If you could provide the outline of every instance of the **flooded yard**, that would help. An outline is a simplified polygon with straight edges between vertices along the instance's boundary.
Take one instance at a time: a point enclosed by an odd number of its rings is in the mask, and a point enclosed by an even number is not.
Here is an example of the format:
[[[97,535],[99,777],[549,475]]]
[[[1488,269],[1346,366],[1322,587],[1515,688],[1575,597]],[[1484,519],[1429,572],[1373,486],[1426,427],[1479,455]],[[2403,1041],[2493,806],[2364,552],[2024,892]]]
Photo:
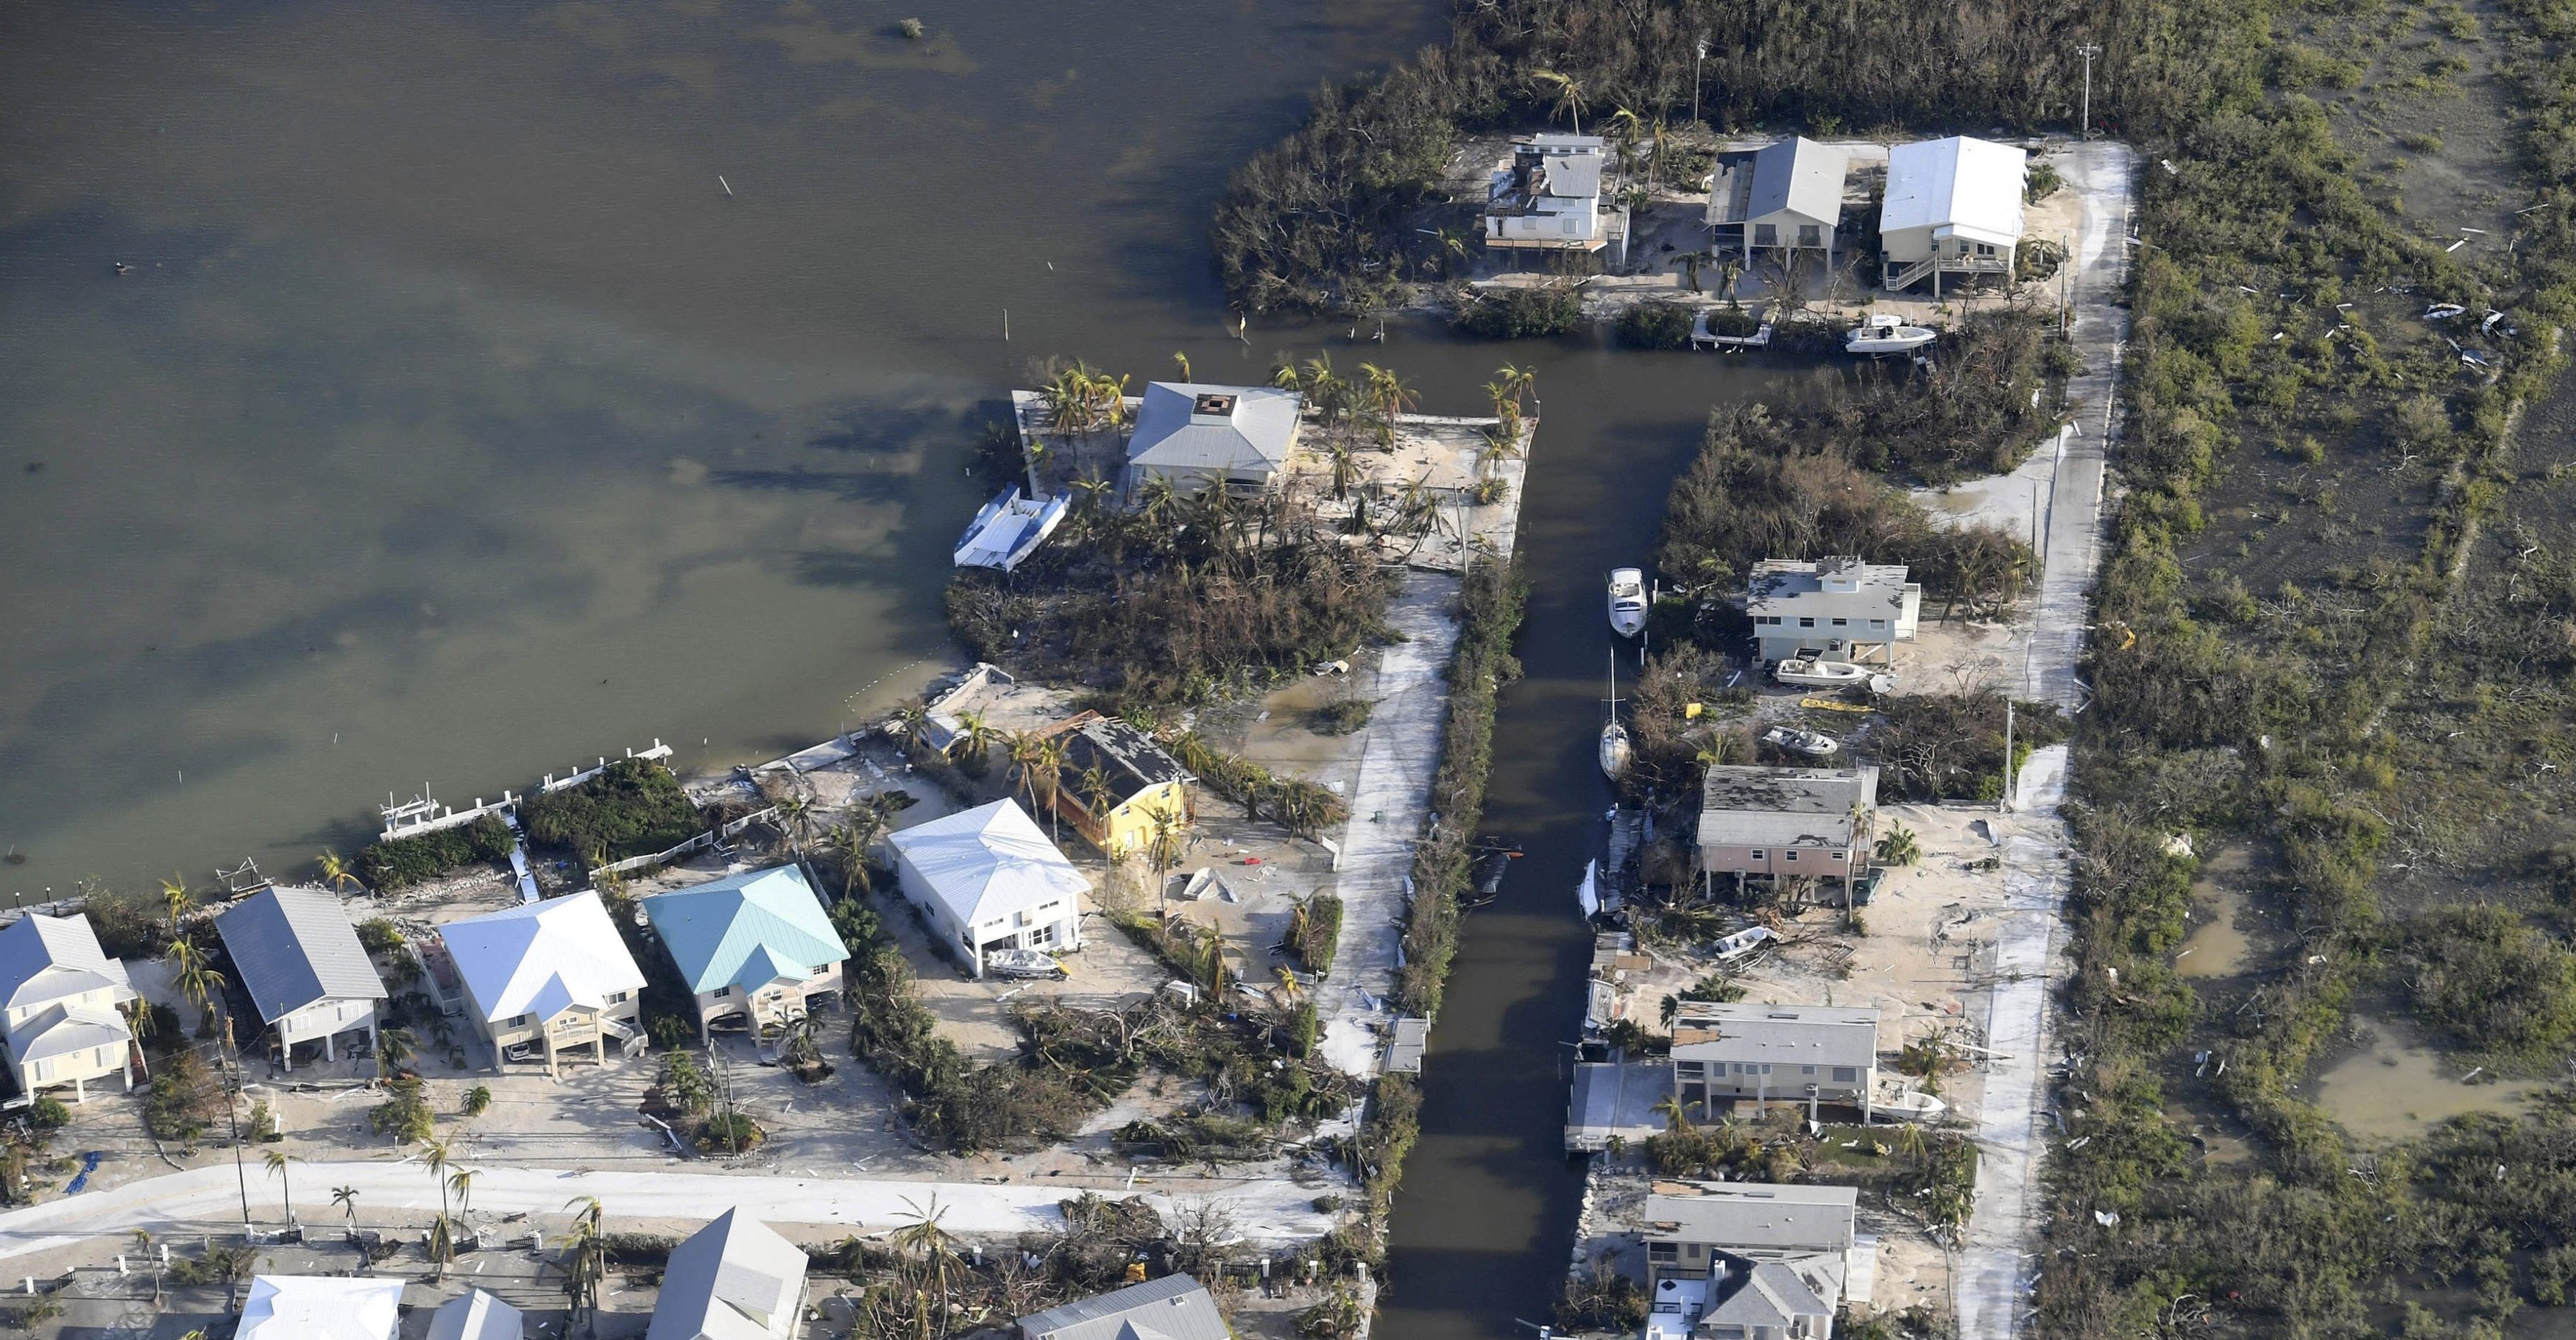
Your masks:
[[[2447,1061],[2409,1025],[2395,1018],[2357,1014],[2354,1022],[2369,1034],[2364,1044],[2327,1067],[2316,1080],[2315,1097],[2322,1109],[2364,1141],[2387,1142],[2419,1137],[2451,1118],[2478,1112],[2518,1113],[2528,1107],[2539,1086],[2532,1083],[2491,1081],[2477,1071],[2464,1072]]]

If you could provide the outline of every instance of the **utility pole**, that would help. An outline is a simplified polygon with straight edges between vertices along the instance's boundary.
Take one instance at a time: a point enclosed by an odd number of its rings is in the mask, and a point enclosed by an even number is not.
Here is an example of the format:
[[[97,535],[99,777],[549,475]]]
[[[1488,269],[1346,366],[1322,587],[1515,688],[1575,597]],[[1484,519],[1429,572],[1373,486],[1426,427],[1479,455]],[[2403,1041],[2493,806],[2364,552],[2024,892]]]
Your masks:
[[[233,1022],[228,1013],[222,1018],[222,1033],[218,1045],[218,1055],[226,1116],[237,1176],[244,1227],[246,1252],[256,1239],[247,1196],[246,1171],[242,1156],[241,1135],[235,1111],[239,1091],[233,1069]],[[236,1272],[228,1272],[228,1312],[240,1307]]]
[[[1696,39],[1695,52],[1693,97],[1691,118],[1694,124],[1698,124],[1700,120],[1700,70],[1708,50],[1708,35],[1703,33]]]
[[[1998,813],[2010,813],[2015,769],[2013,763],[2014,704],[2010,695],[2006,694],[2007,715],[2003,769],[2003,782],[2001,795],[1999,799]]]
[[[2077,52],[2084,62],[2081,138],[2089,141],[2090,135],[2089,107],[2091,72],[2094,59],[2101,53],[2102,48],[2096,43],[2089,42],[2077,47]]]

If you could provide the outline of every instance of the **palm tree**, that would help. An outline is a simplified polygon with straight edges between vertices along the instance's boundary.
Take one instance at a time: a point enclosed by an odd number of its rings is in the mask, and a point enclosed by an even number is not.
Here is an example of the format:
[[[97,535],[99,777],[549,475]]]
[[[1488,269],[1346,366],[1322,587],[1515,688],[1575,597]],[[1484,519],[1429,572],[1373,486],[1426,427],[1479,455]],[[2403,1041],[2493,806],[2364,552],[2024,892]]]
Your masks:
[[[1645,136],[1647,124],[1645,120],[1625,104],[1618,104],[1608,121],[1609,134],[1619,149],[1614,163],[1623,170],[1636,142]]]
[[[983,713],[969,710],[958,714],[959,727],[949,746],[949,752],[963,764],[970,767],[980,765],[985,758],[992,744],[1001,738],[1001,731],[989,725]]]
[[[900,1253],[920,1256],[918,1280],[927,1281],[938,1300],[943,1322],[948,1311],[948,1283],[950,1271],[956,1262],[955,1238],[940,1225],[945,1212],[934,1193],[926,1207],[904,1199],[911,1221],[891,1235],[888,1242]]]
[[[486,1085],[476,1085],[469,1089],[465,1095],[462,1104],[463,1115],[469,1118],[478,1117],[488,1110],[493,1100],[490,1088]]]
[[[218,1015],[217,1003],[227,980],[222,974],[212,969],[206,952],[187,939],[174,939],[170,955],[176,967],[174,978],[184,998],[198,1007],[204,1020],[210,1024]]]
[[[334,1189],[331,1202],[344,1208],[348,1230],[353,1236],[356,1230],[356,1206],[360,1193],[358,1189],[352,1186],[342,1186]]]
[[[1193,381],[1190,364],[1186,352],[1175,352],[1172,357],[1177,369],[1179,380],[1185,384]]]
[[[438,1187],[441,1198],[441,1209],[433,1225],[429,1250],[431,1258],[439,1267],[438,1276],[443,1279],[444,1267],[453,1255],[453,1240],[450,1225],[450,1180],[446,1175],[450,1166],[450,1149],[445,1141],[432,1139],[424,1142],[423,1153],[424,1164]]]
[[[595,1335],[599,1291],[604,1277],[605,1249],[602,1205],[596,1197],[580,1197],[567,1203],[567,1209],[578,1208],[562,1261],[565,1293],[570,1311],[575,1315],[589,1317],[589,1331]]]
[[[1089,835],[1098,843],[1105,845],[1109,836],[1108,824],[1110,803],[1112,795],[1112,783],[1104,766],[1095,764],[1082,772],[1078,780],[1078,786],[1083,796],[1085,807],[1097,832]]]
[[[1700,280],[1702,268],[1716,263],[1718,257],[1710,250],[1699,250],[1675,255],[1666,264],[1682,269],[1689,288],[1695,294],[1703,292]]]
[[[1377,435],[1381,447],[1391,448],[1395,421],[1401,414],[1418,405],[1419,396],[1390,370],[1364,362],[1360,367],[1364,377],[1363,396],[1377,419]]]
[[[1580,115],[1585,105],[1585,96],[1579,81],[1572,77],[1552,70],[1540,69],[1531,73],[1533,81],[1554,90],[1555,111],[1570,115],[1573,133],[1580,135]]]
[[[380,1079],[390,1078],[393,1072],[418,1055],[416,1037],[410,1030],[402,1028],[389,1028],[380,1031],[376,1053]]]
[[[161,889],[168,914],[170,932],[174,940],[178,937],[182,917],[195,896],[184,882],[184,876],[175,874],[172,879],[161,881]]]
[[[1659,1018],[1662,1026],[1668,1033],[1672,1031],[1677,1021],[1680,1004],[1679,996],[1672,994],[1666,994],[1661,999],[1659,1007]]]
[[[1037,787],[1043,794],[1051,836],[1060,838],[1059,816],[1056,804],[1061,785],[1062,773],[1067,764],[1067,756],[1063,737],[1059,734],[1039,737],[1033,762],[1037,772]]]
[[[1030,808],[1035,808],[1036,785],[1035,770],[1040,737],[1032,731],[1012,731],[1004,734],[1002,740],[1015,790],[1025,797]]]
[[[349,863],[337,851],[323,850],[318,857],[319,872],[326,886],[338,890],[354,885],[363,886]]]
[[[1880,837],[1875,846],[1874,856],[1880,864],[1892,866],[1907,866],[1916,863],[1921,855],[1919,842],[1915,833],[1900,823],[1891,823],[1890,831]]]
[[[470,1205],[472,1188],[476,1173],[470,1169],[459,1169],[447,1177],[447,1186],[457,1196],[457,1213],[460,1218],[470,1215]]]
[[[291,1228],[295,1222],[292,1208],[291,1185],[289,1174],[290,1157],[281,1151],[272,1149],[264,1154],[264,1165],[269,1174],[280,1181],[285,1220]]]
[[[898,708],[893,715],[892,722],[900,739],[907,749],[918,749],[926,742],[929,726],[929,714],[924,704],[910,703]]]
[[[1278,988],[1288,1005],[1293,1007],[1301,996],[1302,983],[1293,969],[1283,965],[1274,969],[1274,974],[1278,982]]]
[[[1692,1132],[1696,1129],[1686,1109],[1680,1101],[1677,1094],[1670,1094],[1654,1105],[1652,1111],[1665,1117],[1667,1121],[1667,1132],[1671,1134],[1684,1134]]]
[[[801,857],[811,838],[814,814],[813,801],[803,794],[791,794],[777,801],[775,806],[790,835],[792,853]]]

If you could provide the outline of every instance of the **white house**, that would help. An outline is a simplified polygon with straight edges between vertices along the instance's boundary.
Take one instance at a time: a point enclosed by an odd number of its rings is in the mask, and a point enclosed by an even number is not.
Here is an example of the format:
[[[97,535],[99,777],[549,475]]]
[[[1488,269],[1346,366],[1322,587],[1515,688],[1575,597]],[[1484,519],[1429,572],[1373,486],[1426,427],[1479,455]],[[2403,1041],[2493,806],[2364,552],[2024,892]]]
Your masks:
[[[1485,216],[1485,244],[1488,248],[1596,252],[1626,237],[1626,210],[1604,203],[1605,141],[1597,136],[1546,133],[1515,138],[1510,156],[1498,163],[1491,176]]]
[[[1858,1107],[1869,1120],[1876,1077],[1878,1015],[1874,1009],[1744,1003],[1682,1002],[1673,1026],[1671,1061],[1676,1099],[1685,1107],[1708,1113],[1713,1104],[1737,1099],[1806,1101],[1812,1121],[1818,1103],[1831,1102]]]
[[[1754,154],[1750,162],[1719,173],[1713,180],[1707,220],[1713,229],[1736,229],[1744,263],[1750,267],[1758,250],[1818,252],[1830,271],[1848,167],[1847,153],[1840,148],[1797,137],[1767,146]]]
[[[1943,276],[2000,276],[2009,282],[2022,229],[2027,154],[2020,148],[1967,137],[1950,138],[1899,145],[1891,151],[1880,225],[1884,288],[1896,292],[1930,276],[1936,300],[1941,294]]]
[[[250,994],[265,1024],[277,1031],[283,1067],[291,1071],[294,1048],[299,1042],[318,1042],[323,1061],[334,1060],[337,1036],[363,1030],[371,1052],[378,1032],[378,1006],[389,994],[337,897],[324,890],[272,886],[228,908],[214,921],[242,986]]]
[[[808,1259],[803,1250],[738,1209],[730,1209],[672,1250],[645,1340],[785,1340],[797,1333],[803,1307]]]
[[[494,1048],[496,1072],[513,1059],[542,1059],[550,1074],[557,1074],[561,1059],[584,1052],[604,1064],[612,1045],[639,1040],[640,993],[646,981],[594,890],[447,923],[439,929],[467,993],[470,1011]]]
[[[1875,1271],[1875,1241],[1856,1234],[1857,1189],[1850,1186],[1750,1183],[1658,1182],[1643,1212],[1648,1259],[1649,1335],[1732,1340],[1829,1340],[1834,1312],[1844,1301],[1867,1302]]]
[[[1754,565],[1748,581],[1746,608],[1752,620],[1760,658],[1766,661],[1815,656],[1854,663],[1892,664],[1893,644],[1916,640],[1922,592],[1905,565],[1868,564],[1855,556],[1832,556],[1817,560],[1763,560]]]
[[[64,918],[28,913],[0,930],[0,1001],[5,1003],[5,1053],[22,1092],[30,1093],[69,1083],[83,1100],[87,1081],[121,1074],[129,1091],[132,1087],[132,1033],[118,1006],[137,997],[122,961],[105,955],[86,915]]]
[[[1059,952],[1079,949],[1081,902],[1091,885],[1014,801],[1008,798],[899,831],[889,838],[905,895],[923,910],[946,946],[982,977],[986,953],[1002,948]]]
[[[1726,872],[1742,879],[1755,875],[1839,880],[1846,894],[1869,867],[1879,769],[1874,765],[1836,769],[1717,764],[1705,772],[1696,847],[1706,893],[1714,894],[1713,875]]]
[[[400,1325],[399,1309],[404,1283],[400,1278],[366,1277],[322,1277],[255,1275],[235,1333],[237,1340],[395,1340]]]
[[[1214,484],[1238,493],[1257,493],[1269,489],[1289,463],[1298,442],[1302,396],[1276,388],[1156,382],[1147,385],[1127,447],[1125,487],[1131,498],[1149,477],[1166,479],[1181,493],[1195,493]]]

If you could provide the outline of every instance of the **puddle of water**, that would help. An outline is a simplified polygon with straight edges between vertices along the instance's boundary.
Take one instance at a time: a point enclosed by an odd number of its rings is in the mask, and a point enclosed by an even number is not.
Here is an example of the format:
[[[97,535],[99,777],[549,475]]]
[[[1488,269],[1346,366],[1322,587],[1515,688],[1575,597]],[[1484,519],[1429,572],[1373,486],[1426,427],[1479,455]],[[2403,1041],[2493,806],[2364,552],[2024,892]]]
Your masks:
[[[2424,1043],[2410,1026],[2391,1020],[2359,1015],[2355,1018],[2373,1034],[2368,1045],[2340,1059],[2319,1076],[2315,1091],[2318,1104],[2352,1133],[2366,1140],[2384,1141],[2413,1138],[2454,1117],[2474,1112],[2519,1112],[2529,1105],[2536,1086],[2519,1082],[2461,1083],[2461,1070]]]
[[[2183,977],[2202,978],[2231,976],[2241,970],[2250,952],[2250,942],[2238,923],[2246,908],[2241,878],[2251,865],[2249,849],[2233,846],[2217,852],[2202,863],[2202,876],[2192,888],[2195,927],[2177,953],[2176,972]]]

